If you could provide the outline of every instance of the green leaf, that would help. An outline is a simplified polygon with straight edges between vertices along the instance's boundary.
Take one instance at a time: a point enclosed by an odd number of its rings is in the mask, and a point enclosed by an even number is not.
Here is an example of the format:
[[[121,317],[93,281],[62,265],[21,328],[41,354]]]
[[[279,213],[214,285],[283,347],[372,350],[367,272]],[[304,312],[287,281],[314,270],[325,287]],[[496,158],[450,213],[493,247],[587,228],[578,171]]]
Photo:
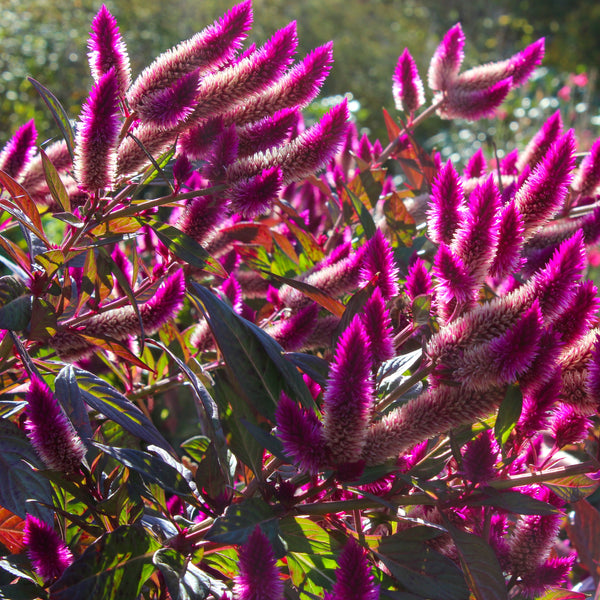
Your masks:
[[[272,421],[282,390],[293,398],[300,400],[305,407],[314,410],[314,401],[302,377],[294,365],[284,357],[282,348],[260,328],[235,314],[229,306],[205,288],[192,281],[192,291],[201,301],[200,309],[205,315],[224,359],[232,380],[236,382],[241,392],[246,396],[253,407]]]
[[[52,336],[56,334],[57,328],[57,318],[54,306],[49,302],[41,298],[34,297],[32,304],[32,311],[28,338],[36,341],[47,342]]]
[[[508,593],[504,577],[496,555],[490,546],[480,537],[460,530],[448,523],[444,523],[454,541],[460,557],[464,573],[472,593],[477,600],[508,600]]]
[[[354,209],[364,230],[366,236],[369,240],[373,237],[376,231],[376,227],[371,214],[367,208],[356,194],[344,183],[344,187],[350,199]]]
[[[226,278],[227,274],[219,262],[212,257],[201,245],[188,235],[174,227],[157,221],[145,218],[137,218],[140,223],[149,225],[163,244],[179,258],[192,266],[199,268],[222,277]]]
[[[165,449],[171,453],[175,454],[172,448],[148,418],[143,414],[141,410],[105,381],[94,375],[76,367],[74,371],[81,394],[85,402],[92,408],[120,425],[130,433],[147,442]]]
[[[30,581],[19,581],[18,583],[0,586],[0,600],[31,600],[32,598],[39,599],[45,599],[48,597],[46,591],[41,587],[35,583]]]
[[[138,597],[145,582],[155,570],[152,560],[154,554],[160,545],[140,526],[122,526],[100,538],[86,549],[82,556],[66,569],[61,578],[50,587],[52,600],[131,600]]]
[[[39,152],[41,156],[46,182],[53,198],[62,208],[64,212],[69,213],[71,212],[70,198],[62,180],[55,167],[41,147],[38,148]]]
[[[464,600],[470,596],[462,573],[450,559],[434,551],[422,542],[418,541],[412,541],[400,534],[395,534],[381,539],[376,554],[394,577],[409,591],[429,600]]]
[[[9,302],[0,308],[0,329],[19,331],[23,331],[28,325],[31,319],[32,311],[32,296],[26,294]]]
[[[378,394],[387,395],[394,391],[397,387],[408,378],[404,375],[422,358],[423,354],[422,348],[402,355],[398,356],[383,363],[377,372]]]
[[[519,387],[515,385],[511,385],[508,389],[499,409],[494,430],[494,434],[500,446],[504,446],[516,424],[521,414],[523,402],[523,398],[522,393]]]
[[[547,591],[544,595],[539,597],[539,600],[585,600],[590,597],[586,595],[586,594],[563,589],[554,588]]]
[[[600,482],[594,480],[584,474],[582,474],[554,480],[550,483],[543,484],[550,489],[567,503],[573,503],[594,493],[598,488]]]
[[[245,544],[257,525],[269,539],[273,547],[276,556],[280,557],[286,553],[279,535],[279,518],[272,508],[261,498],[254,497],[240,503],[230,505],[223,516],[216,519],[213,525],[206,534],[205,538],[216,543],[240,545]]]
[[[27,77],[28,81],[34,86],[51,112],[66,142],[72,161],[74,160],[73,147],[74,149],[74,136],[70,121],[66,112],[56,97],[43,85],[31,77]]]
[[[159,485],[164,490],[172,493],[189,502],[196,504],[197,500],[192,491],[189,484],[180,472],[161,458],[142,451],[128,448],[117,448],[93,442],[93,445],[118,461],[125,466],[139,473],[145,481]]]
[[[490,495],[487,497],[466,502],[471,506],[491,506],[504,509],[517,514],[530,515],[547,515],[556,514],[560,512],[557,508],[552,505],[516,491],[497,491],[487,487],[483,492]]]
[[[168,591],[172,600],[203,600],[208,597],[211,590],[211,579],[181,554],[172,548],[161,548],[154,554],[153,561],[163,575]],[[217,592],[217,596],[222,595]]]
[[[52,511],[41,504],[52,505],[52,490],[49,482],[40,476],[30,465],[43,468],[27,436],[15,424],[3,418],[0,422],[0,505],[25,520],[27,513],[34,515],[49,524],[53,522]]]

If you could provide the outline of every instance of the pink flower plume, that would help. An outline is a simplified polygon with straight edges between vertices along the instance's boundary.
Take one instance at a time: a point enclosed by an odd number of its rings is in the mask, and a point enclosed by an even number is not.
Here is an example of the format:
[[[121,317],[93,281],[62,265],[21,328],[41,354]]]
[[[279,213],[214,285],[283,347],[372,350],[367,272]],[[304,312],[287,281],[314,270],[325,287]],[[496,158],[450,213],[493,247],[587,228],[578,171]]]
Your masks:
[[[377,364],[394,357],[393,333],[390,315],[381,292],[380,288],[377,287],[370,298],[365,304],[361,318],[370,343],[373,359]]]
[[[269,209],[281,191],[283,177],[281,169],[278,165],[266,169],[262,172],[245,180],[239,180],[232,185],[229,194],[232,208],[241,214],[243,218],[251,218],[264,213]]]
[[[425,102],[425,98],[423,84],[419,76],[416,64],[409,51],[405,49],[399,58],[397,64],[393,77],[393,94],[397,110],[402,110],[408,113],[412,113],[417,109]]]
[[[439,244],[444,243],[450,246],[455,232],[463,218],[464,193],[461,180],[452,163],[448,161],[439,172],[433,183],[430,203],[428,211],[428,234],[431,240]]]
[[[377,275],[376,285],[380,290],[384,300],[388,300],[399,294],[398,282],[399,274],[394,260],[392,247],[380,229],[378,229],[373,237],[364,245],[363,264],[361,270],[361,280],[364,284]]]
[[[170,276],[161,284],[152,298],[147,302],[140,306],[140,312],[146,333],[154,333],[164,324],[169,320],[175,317],[182,307],[186,288],[184,275],[182,270],[178,269],[174,274]]]
[[[375,584],[373,575],[368,561],[365,552],[352,536],[350,536],[338,560],[338,567],[336,571],[336,579],[331,595],[326,594],[326,600],[379,600],[379,586]]]
[[[433,290],[431,275],[427,269],[425,261],[418,257],[409,267],[405,287],[405,292],[411,300],[414,300],[417,296],[430,294]]]
[[[438,46],[430,62],[428,73],[428,84],[431,89],[437,91],[445,91],[451,86],[458,74],[464,58],[464,51],[465,37],[459,22],[447,32],[441,42]]]
[[[35,144],[37,136],[34,120],[32,119],[17,129],[14,135],[7,143],[0,154],[0,169],[14,179],[18,179],[29,163],[35,150]]]

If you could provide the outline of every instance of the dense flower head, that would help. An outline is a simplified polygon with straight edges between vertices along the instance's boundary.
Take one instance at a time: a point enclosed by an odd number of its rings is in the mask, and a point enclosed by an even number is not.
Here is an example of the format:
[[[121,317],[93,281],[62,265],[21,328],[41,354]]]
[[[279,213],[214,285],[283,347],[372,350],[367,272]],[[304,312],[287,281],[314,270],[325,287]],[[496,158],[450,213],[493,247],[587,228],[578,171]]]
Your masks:
[[[373,236],[367,243],[364,248],[363,261],[361,272],[361,276],[362,282],[369,282],[373,277],[377,276],[376,286],[380,289],[384,300],[388,300],[399,294],[398,280],[399,276],[397,267],[394,260],[392,247],[380,229],[378,229]]]
[[[476,283],[467,266],[446,244],[441,244],[436,255],[432,271],[436,279],[435,292],[438,301],[447,304],[454,300],[460,303],[468,302],[473,299]]]
[[[489,269],[489,275],[498,279],[502,279],[518,271],[521,264],[521,252],[523,244],[523,234],[524,228],[523,219],[513,202],[509,202],[501,209],[499,217],[498,237],[495,255]]]
[[[519,156],[517,163],[518,172],[522,172],[526,165],[533,168],[543,159],[550,148],[559,138],[563,132],[563,124],[560,112],[558,110],[548,118],[540,130],[531,140],[527,145],[525,149]]]
[[[430,294],[433,289],[431,276],[426,267],[426,263],[422,258],[418,257],[409,267],[405,285],[405,292],[411,300],[414,300],[417,296],[422,295]]]
[[[439,243],[451,244],[455,232],[463,218],[464,195],[461,178],[454,167],[452,162],[448,161],[439,172],[433,183],[430,204],[428,210],[428,234],[432,241]]]
[[[279,572],[270,542],[258,525],[256,527],[246,542],[238,551],[238,559],[239,573],[235,578],[234,595],[237,600],[283,600],[284,585]]]
[[[85,454],[85,447],[54,395],[45,383],[40,379],[33,377],[26,398],[28,404],[26,412],[27,417],[26,430],[35,450],[47,467],[65,473],[71,473],[77,471]]]
[[[241,214],[243,218],[250,218],[265,213],[271,206],[278,196],[281,190],[283,176],[281,168],[277,165],[266,169],[263,172],[244,180],[238,180],[232,185],[228,193],[232,209]]]
[[[533,435],[537,432],[547,428],[549,418],[551,409],[559,399],[562,387],[560,369],[555,368],[553,374],[546,382],[541,385],[536,386],[534,390],[524,393],[523,398],[523,402],[521,414],[517,423],[517,428],[525,438]]]
[[[116,20],[103,3],[92,23],[92,33],[88,44],[89,50],[88,57],[92,76],[96,82],[113,67],[117,75],[119,94],[122,97],[130,86],[130,63],[125,41],[121,38]]]
[[[572,186],[574,191],[585,197],[593,194],[600,183],[600,139],[593,144],[591,149],[584,158],[575,176]]]
[[[272,327],[267,330],[270,336],[274,338],[286,351],[297,351],[303,348],[305,344],[317,326],[318,318],[318,305],[313,302],[308,305],[300,309],[288,318],[280,321]]]
[[[407,48],[399,57],[393,77],[393,94],[397,110],[403,110],[408,113],[412,113],[424,103],[425,99],[423,84],[418,73],[416,63]]]
[[[325,595],[325,600],[379,600],[379,586],[375,584],[373,576],[365,552],[352,536],[350,536],[338,560],[338,567],[336,571],[336,580],[331,594]]]
[[[17,129],[15,133],[2,150],[0,154],[0,169],[6,173],[14,179],[17,179],[23,173],[30,161],[34,152],[37,133],[34,120],[32,119]]]
[[[572,553],[567,556],[553,556],[539,566],[532,572],[522,577],[521,582],[518,587],[521,596],[529,600],[533,600],[541,597],[545,592],[551,588],[556,588],[564,584],[576,560],[576,553]]]
[[[485,483],[496,476],[495,464],[500,450],[491,430],[486,430],[474,439],[466,444],[462,458],[462,473],[467,480],[473,483]]]
[[[591,425],[591,420],[586,416],[581,414],[574,406],[568,405],[561,405],[554,411],[551,421],[551,429],[555,442],[556,448],[561,448],[569,444],[577,443],[584,440]]]
[[[378,363],[392,358],[394,354],[394,348],[392,335],[393,333],[390,316],[381,292],[380,288],[375,288],[373,293],[363,308],[362,319],[365,330],[370,341],[371,350],[374,361]]]
[[[479,178],[485,175],[487,167],[485,156],[481,147],[471,156],[466,166],[464,171],[464,175],[465,179],[475,178]]]
[[[38,518],[28,514],[25,521],[25,525],[23,529],[24,537],[23,541],[27,549],[27,554],[36,573],[46,582],[53,580],[60,576],[73,561],[73,554],[52,527]]]
[[[464,51],[465,37],[459,22],[447,32],[441,42],[438,46],[430,62],[428,73],[428,84],[431,89],[437,91],[443,91],[448,89],[452,85],[458,74],[464,58]]]
[[[577,285],[574,297],[570,301],[569,305],[553,324],[553,329],[561,335],[562,340],[565,345],[570,345],[586,334],[596,321],[600,300],[597,295],[599,291],[592,280],[587,280]]]
[[[294,108],[287,108],[278,111],[271,116],[266,117],[254,123],[241,127],[237,130],[239,142],[238,156],[242,157],[247,156],[256,152],[263,152],[271,148],[281,145],[288,139],[293,128],[298,122],[300,118],[300,113],[298,109]]]

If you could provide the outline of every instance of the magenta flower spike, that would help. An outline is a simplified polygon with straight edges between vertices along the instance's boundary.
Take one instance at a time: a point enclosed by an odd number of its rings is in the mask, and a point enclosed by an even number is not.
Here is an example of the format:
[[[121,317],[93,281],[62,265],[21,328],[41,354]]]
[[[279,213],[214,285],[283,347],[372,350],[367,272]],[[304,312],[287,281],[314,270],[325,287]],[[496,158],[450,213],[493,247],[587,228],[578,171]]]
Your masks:
[[[567,445],[580,442],[585,439],[592,424],[591,419],[583,415],[574,406],[563,404],[556,409],[553,414],[551,420],[551,429],[555,442],[556,448],[562,448]]]
[[[359,316],[355,315],[352,321],[339,338],[323,399],[323,432],[334,463],[355,463],[359,458],[366,439],[367,430],[371,417],[374,395],[373,382],[371,374],[372,358],[369,339]]]
[[[570,555],[562,557],[554,556],[551,557],[541,565],[537,567],[535,571],[522,577],[519,585],[518,585],[520,596],[528,600],[534,600],[543,596],[548,589],[561,587],[567,580],[567,578],[576,560],[576,553],[571,553]]]
[[[509,59],[511,70],[511,74],[514,86],[518,86],[527,81],[534,71],[542,62],[545,52],[545,38],[540,38]]]
[[[501,209],[499,219],[498,237],[495,254],[489,269],[489,275],[500,280],[518,271],[521,266],[521,252],[523,245],[523,233],[524,227],[522,218],[514,203],[510,202]]]
[[[377,287],[367,302],[365,303],[361,317],[366,333],[369,339],[372,354],[374,362],[378,364],[393,357],[394,355],[393,332],[390,315],[379,287]]]
[[[451,244],[455,231],[463,220],[464,194],[461,180],[452,163],[448,161],[439,172],[432,185],[431,198],[427,216],[428,235],[432,241],[439,244],[443,243],[449,245]]]
[[[126,45],[119,32],[119,28],[116,20],[103,3],[92,23],[92,31],[88,45],[89,51],[88,56],[91,73],[96,82],[111,69],[115,70],[118,83],[118,92],[120,97],[124,96],[130,85],[130,62]]]
[[[553,375],[542,385],[538,386],[534,391],[524,393],[522,411],[517,424],[517,430],[526,438],[534,435],[538,432],[547,428],[549,420],[550,410],[559,399],[562,388],[562,383],[560,369],[556,368]]]
[[[28,403],[26,411],[27,420],[25,426],[29,438],[36,452],[48,468],[65,473],[72,473],[78,470],[86,451],[84,445],[53,394],[42,380],[33,377],[26,398]]]
[[[277,433],[283,444],[285,453],[289,456],[300,469],[314,475],[326,464],[328,454],[323,434],[323,426],[315,414],[299,407],[295,402],[283,392],[276,410]]]
[[[266,536],[257,525],[245,544],[238,550],[238,560],[239,574],[235,577],[234,594],[235,600],[284,600],[284,585],[279,570],[276,565],[276,561],[271,544]]]
[[[551,147],[560,137],[563,131],[563,125],[560,111],[557,110],[544,124],[540,130],[527,145],[525,149],[520,155],[516,165],[519,173],[528,165],[533,168],[544,158]]]
[[[193,114],[195,108],[198,103],[198,96],[199,74],[197,70],[184,75],[168,87],[160,89],[153,93],[145,96],[137,107],[137,113],[141,121],[165,129],[173,128]]]
[[[319,309],[318,305],[314,302],[303,308],[289,318],[280,321],[265,331],[272,337],[287,351],[298,351],[302,349],[304,345],[316,328]]]
[[[361,281],[364,283],[371,281],[377,275],[376,285],[380,289],[383,299],[387,301],[398,295],[399,291],[398,282],[399,276],[398,269],[395,263],[393,255],[393,249],[381,230],[378,229],[370,240],[365,244],[363,258],[363,264],[361,270]]]
[[[336,580],[331,594],[326,594],[325,600],[379,600],[379,586],[376,584],[365,552],[352,536],[350,537],[338,559],[338,567],[336,571]]]
[[[493,259],[498,241],[499,225],[498,215],[500,208],[500,196],[491,174],[485,182],[476,186],[469,199],[469,206],[463,221],[455,233],[451,247],[454,254],[461,259],[469,274],[477,286],[482,282],[486,275]]]
[[[598,291],[592,280],[587,280],[577,285],[574,297],[572,298],[568,308],[561,314],[553,324],[553,329],[561,335],[562,341],[566,347],[575,343],[587,333],[597,320],[598,310],[600,306],[600,300],[597,295]]]
[[[600,182],[600,138],[593,145],[589,152],[584,158],[575,176],[572,186],[573,190],[584,197],[593,195]]]
[[[239,141],[238,156],[243,157],[248,156],[257,152],[264,152],[271,148],[281,145],[289,139],[291,131],[297,124],[301,114],[297,108],[287,108],[276,112],[272,117],[266,117],[254,123],[238,128],[237,131]]]
[[[260,120],[265,117],[272,115],[277,111],[287,108],[302,108],[308,105],[317,95],[333,64],[332,42],[317,48],[310,53],[299,63],[292,68],[265,92],[245,99],[244,103],[236,107],[222,117],[226,124],[235,123],[239,126]]]
[[[306,130],[287,144],[263,153],[259,152],[248,157],[240,159],[231,165],[227,170],[227,179],[230,184],[234,184],[240,180],[250,178],[271,167],[280,166],[283,174],[283,181],[285,185],[303,179],[322,167],[333,157],[344,141],[347,127],[348,115],[347,99],[325,114],[317,124]]]
[[[432,272],[437,282],[435,286],[435,292],[437,300],[443,304],[448,304],[453,300],[463,303],[472,301],[476,290],[476,281],[470,273],[468,268],[460,258],[445,244],[441,244],[435,257]]]
[[[18,179],[24,171],[30,162],[35,149],[35,144],[37,137],[37,133],[34,120],[32,119],[17,129],[14,135],[7,143],[0,154],[0,169],[14,179]]]
[[[428,73],[428,84],[431,89],[435,91],[445,91],[452,85],[458,74],[464,58],[464,51],[465,37],[459,22],[447,32],[441,42],[438,46],[430,62]]]
[[[396,108],[405,112],[411,114],[421,106],[425,101],[425,97],[423,85],[415,61],[406,47],[398,60],[396,68],[393,77],[393,85],[392,90]]]
[[[481,483],[485,484],[496,476],[496,471],[495,466],[500,449],[491,430],[485,430],[476,438],[466,444],[462,458],[462,465],[461,474],[469,481],[476,484]]]
[[[161,284],[152,298],[147,302],[140,306],[140,313],[146,333],[154,333],[163,326],[166,322],[175,317],[182,307],[186,288],[184,274],[182,270],[178,269],[175,273],[166,278]]]
[[[600,335],[597,335],[594,344],[591,359],[588,364],[588,375],[586,383],[586,389],[589,396],[593,398],[600,398]]]
[[[405,286],[405,291],[410,300],[414,300],[417,296],[431,294],[433,290],[433,286],[431,276],[428,270],[427,271],[425,260],[418,258],[409,266]]]
[[[227,203],[211,195],[207,195],[191,199],[185,207],[177,225],[179,229],[201,244],[205,242],[217,228],[226,218]]]
[[[75,158],[74,162],[75,176],[81,188],[89,192],[96,193],[100,190],[112,189],[116,172],[117,146],[120,124],[119,113],[118,82],[115,70],[110,70],[98,80],[92,89],[88,99],[83,107],[75,141]]]
[[[485,175],[487,169],[487,165],[485,157],[482,148],[479,148],[472,156],[469,160],[465,168],[464,173],[464,179],[479,178]]]
[[[261,173],[247,179],[238,181],[232,185],[228,193],[231,202],[231,206],[233,210],[240,213],[243,218],[251,218],[267,212],[279,195],[281,191],[283,182],[283,175],[280,166],[275,166],[266,169]]]
[[[252,10],[250,0],[246,0],[233,7],[217,22],[161,55],[139,75],[128,91],[127,97],[130,107],[135,110],[146,95],[168,87],[185,75],[195,71],[200,75],[224,65],[235,56],[252,23]]]
[[[195,121],[227,112],[236,105],[244,103],[245,98],[253,94],[259,94],[265,91],[280,79],[286,68],[290,65],[298,44],[296,22],[292,22],[279,31],[261,48],[242,59],[223,69],[207,75],[200,83],[197,95],[197,105],[189,121]]]
[[[51,526],[34,516],[27,514],[23,531],[24,535],[23,540],[27,550],[27,554],[34,570],[45,582],[49,582],[59,577],[73,562],[74,558],[68,547]]]
[[[542,225],[555,214],[562,205],[568,193],[568,187],[571,182],[571,172],[574,166],[574,155],[576,144],[573,131],[569,130],[566,134],[553,143],[545,157],[540,161],[531,174],[516,193],[514,201],[517,208],[523,217],[525,240],[529,237]]]
[[[502,103],[514,85],[512,78],[508,77],[484,89],[471,89],[458,83],[448,90],[444,99],[436,113],[443,119],[464,119],[472,121],[493,116],[496,110]]]
[[[226,176],[227,168],[233,164],[236,159],[238,150],[238,141],[235,125],[230,125],[218,134],[211,148],[210,153],[206,158],[206,163],[202,169],[202,175],[213,184],[222,183]]]
[[[177,141],[177,153],[185,156],[192,161],[206,158],[209,154],[212,147],[218,136],[223,132],[224,128],[222,120],[217,117],[215,118],[206,120],[192,127],[187,128],[184,132],[181,133]]]
[[[372,145],[366,133],[361,136],[359,142],[357,152],[357,156],[362,160],[370,164],[373,160]]]
[[[513,176],[518,175],[517,166],[517,162],[519,159],[519,154],[518,149],[514,149],[514,150],[506,154],[500,161],[500,173],[503,175],[511,175]]]

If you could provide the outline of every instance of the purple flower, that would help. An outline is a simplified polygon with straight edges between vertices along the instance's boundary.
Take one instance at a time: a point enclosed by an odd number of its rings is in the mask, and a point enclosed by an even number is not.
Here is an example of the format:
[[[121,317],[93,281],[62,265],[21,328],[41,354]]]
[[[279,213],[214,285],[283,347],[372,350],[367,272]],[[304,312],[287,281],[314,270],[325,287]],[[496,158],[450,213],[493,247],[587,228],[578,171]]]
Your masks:
[[[27,420],[25,427],[34,448],[44,463],[48,468],[66,473],[72,473],[78,470],[86,451],[84,445],[53,394],[43,381],[33,377],[26,398],[28,403],[26,411]]]
[[[514,203],[510,202],[501,209],[499,218],[498,239],[495,254],[489,269],[489,275],[500,280],[518,271],[521,265],[521,251],[523,244],[523,233],[524,227],[522,218]]]
[[[568,575],[571,570],[576,559],[576,554],[572,553],[564,557],[553,556],[536,568],[535,571],[526,575],[521,578],[521,582],[518,587],[521,596],[529,600],[533,600],[542,597],[548,589],[558,587],[566,581]]]
[[[336,571],[336,580],[331,594],[325,595],[325,600],[379,600],[379,586],[375,584],[373,575],[365,552],[352,536],[350,537],[338,559],[338,567]]]
[[[329,376],[323,400],[323,416],[324,435],[335,463],[352,463],[358,460],[365,441],[367,430],[371,415],[374,398],[373,382],[371,376],[372,358],[369,340],[359,316],[355,315],[352,321],[339,338]]]
[[[498,232],[499,228],[498,215],[500,208],[500,196],[491,174],[484,183],[476,186],[469,199],[469,207],[464,219],[454,236],[452,244],[452,250],[462,261],[469,274],[477,285],[481,284],[487,273],[493,259],[498,239]]]
[[[412,301],[419,295],[426,295],[432,293],[433,289],[431,276],[428,270],[427,271],[425,260],[418,258],[409,266],[405,286],[405,292]]]
[[[465,168],[464,175],[465,179],[475,178],[479,178],[485,175],[487,167],[486,160],[482,148],[479,148],[472,156],[469,160]]]
[[[458,74],[464,57],[464,51],[465,37],[459,22],[447,32],[442,41],[438,46],[430,62],[428,73],[428,84],[431,89],[437,91],[445,91],[452,85]]]
[[[441,244],[436,255],[432,270],[433,274],[437,281],[435,288],[436,299],[444,304],[449,304],[453,299],[460,303],[468,302],[472,300],[475,291],[476,283],[473,277],[469,272],[468,268],[460,258],[445,244]]]
[[[112,69],[99,79],[92,89],[89,97],[82,110],[75,140],[75,158],[74,165],[76,178],[81,188],[89,192],[96,193],[100,190],[112,188],[116,169],[116,153],[120,124],[119,114],[118,83],[116,72]]]
[[[381,292],[380,288],[377,287],[369,299],[365,304],[361,317],[365,330],[369,340],[374,363],[380,363],[393,357],[394,355],[393,332],[390,315]]]
[[[509,59],[511,70],[511,74],[515,87],[525,82],[542,62],[545,52],[545,38],[540,38]]]
[[[318,305],[313,302],[300,310],[289,318],[281,320],[272,327],[266,330],[268,334],[272,337],[287,351],[297,351],[303,348],[304,345],[316,328],[319,309]]]
[[[222,120],[218,117],[206,120],[192,127],[187,128],[179,137],[177,141],[177,153],[185,156],[192,161],[206,158],[218,136],[223,132],[224,128]]]
[[[292,22],[278,32],[260,49],[224,69],[206,76],[199,85],[197,97],[197,105],[190,118],[191,122],[224,113],[239,104],[243,104],[246,97],[266,91],[272,85],[279,80],[290,63],[295,52],[298,42],[297,38],[296,23]]]
[[[227,204],[226,202],[211,195],[205,195],[190,200],[185,206],[177,224],[178,228],[185,233],[201,244],[205,242],[217,228],[219,224],[223,222],[226,216]]]
[[[27,554],[36,573],[46,582],[56,579],[63,573],[65,569],[73,563],[73,556],[69,549],[52,527],[36,517],[28,514],[23,529],[24,536],[23,541],[27,549]]]
[[[288,140],[293,127],[297,124],[301,114],[297,108],[287,108],[276,112],[273,116],[266,117],[254,123],[241,127],[237,130],[239,142],[238,156],[242,157],[250,155],[256,152],[264,152],[269,149],[280,145]]]
[[[419,76],[416,64],[408,49],[405,49],[399,58],[397,64],[393,77],[393,92],[396,108],[411,114],[423,104],[425,100],[423,84]]]
[[[577,285],[575,294],[571,300],[568,307],[557,319],[553,325],[553,329],[561,335],[563,343],[567,346],[572,344],[584,336],[597,320],[597,315],[600,302],[597,296],[598,292],[597,288],[591,280],[587,280]]]
[[[551,147],[559,138],[562,134],[563,128],[562,118],[558,109],[544,124],[538,133],[533,137],[519,157],[516,167],[519,173],[528,165],[533,168],[544,158]]]
[[[233,164],[237,156],[238,146],[238,142],[235,125],[230,125],[222,130],[217,136],[211,148],[210,153],[202,170],[202,174],[212,183],[220,183],[224,181],[227,169]]]
[[[18,179],[29,163],[35,150],[35,144],[37,136],[34,120],[30,120],[19,128],[5,146],[0,154],[0,169],[14,179]]]
[[[600,138],[593,145],[589,152],[584,158],[577,172],[572,185],[574,191],[585,197],[592,195],[600,183]]]
[[[245,544],[238,550],[238,559],[239,573],[235,578],[234,595],[239,600],[284,600],[284,586],[279,570],[276,566],[276,560],[269,540],[257,525]]]
[[[515,149],[505,155],[500,161],[500,173],[503,175],[517,175],[518,171],[516,165],[519,158],[519,154],[518,149]]]
[[[518,431],[525,437],[529,437],[547,428],[550,409],[558,401],[562,387],[560,369],[556,368],[552,376],[542,385],[531,391],[525,392],[523,396],[523,404],[522,411],[517,424]]]
[[[121,38],[116,20],[103,4],[92,23],[92,31],[88,46],[89,50],[88,57],[92,76],[96,82],[111,69],[115,70],[118,83],[118,95],[123,97],[130,85],[130,63],[125,42]]]
[[[557,140],[550,148],[548,152],[517,192],[515,196],[515,205],[523,217],[524,225],[524,235],[526,240],[537,229],[553,216],[562,205],[566,197],[571,179],[570,173],[574,166],[575,139],[573,131],[569,130],[566,134]]]
[[[206,71],[220,67],[233,58],[251,25],[252,19],[251,0],[246,0],[232,8],[219,20],[194,36],[161,55],[145,69],[132,85],[126,97],[131,107],[134,111],[146,95],[168,87],[188,73],[196,71],[202,76]]]
[[[151,299],[140,307],[140,313],[146,333],[154,333],[160,329],[166,322],[175,317],[182,307],[186,288],[184,275],[182,270],[178,269],[175,273],[166,278],[160,285]]]
[[[363,264],[361,270],[361,281],[365,283],[377,276],[376,286],[380,289],[384,300],[388,300],[398,295],[399,291],[398,282],[399,276],[398,269],[395,264],[392,248],[382,231],[378,229],[370,240],[365,244],[363,258]]]
[[[591,397],[600,398],[600,336],[597,335],[594,344],[591,359],[588,365],[588,376],[586,386],[588,393]]]
[[[278,436],[282,441],[285,453],[290,456],[300,469],[315,475],[326,462],[328,453],[323,436],[323,426],[315,414],[304,409],[300,409],[295,402],[283,392],[275,414],[276,419]]]
[[[474,439],[466,444],[462,458],[462,475],[469,481],[473,483],[486,483],[496,476],[496,472],[495,465],[500,449],[491,430],[486,430]]]
[[[197,92],[198,94],[199,74],[197,70],[184,75],[169,86],[158,90],[145,96],[138,105],[137,113],[141,121],[166,129],[173,128],[192,114],[198,102]]]
[[[240,213],[243,218],[251,218],[267,212],[273,203],[277,198],[282,188],[282,182],[283,176],[280,166],[274,166],[264,170],[263,172],[244,180],[240,180],[234,183],[229,190],[228,195],[231,201],[231,206],[233,210]]]
[[[551,430],[555,440],[555,444],[557,448],[562,448],[567,445],[580,442],[585,439],[592,424],[591,420],[586,416],[581,414],[575,407],[563,404],[556,409],[553,414],[551,420]]]
[[[427,217],[428,233],[431,240],[437,243],[451,244],[455,232],[463,218],[464,195],[461,180],[452,163],[448,161],[439,172],[432,185],[431,199]]]

